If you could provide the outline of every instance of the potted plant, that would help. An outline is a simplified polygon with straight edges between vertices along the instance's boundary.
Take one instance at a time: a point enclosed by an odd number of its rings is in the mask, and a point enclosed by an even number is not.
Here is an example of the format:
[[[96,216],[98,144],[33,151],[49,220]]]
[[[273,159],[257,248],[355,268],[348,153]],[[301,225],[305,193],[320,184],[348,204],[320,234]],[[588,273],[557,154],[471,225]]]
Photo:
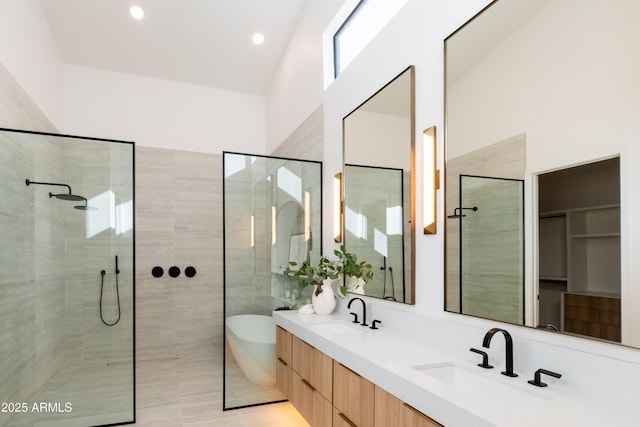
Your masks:
[[[322,255],[317,266],[311,265],[308,259],[299,266],[296,262],[291,261],[284,273],[286,277],[294,279],[302,290],[311,284],[315,287],[312,293],[312,304],[316,313],[321,314],[328,314],[332,312],[336,304],[334,291],[332,287],[334,281],[340,277],[340,273],[341,267],[337,262]],[[342,285],[340,290],[343,295],[346,295],[346,290]]]
[[[346,251],[344,245],[341,245],[339,249],[334,251],[334,253],[338,259],[339,271],[345,278],[345,286],[347,291],[360,294],[364,294],[364,285],[373,278],[372,265],[364,261],[358,261],[356,254]]]

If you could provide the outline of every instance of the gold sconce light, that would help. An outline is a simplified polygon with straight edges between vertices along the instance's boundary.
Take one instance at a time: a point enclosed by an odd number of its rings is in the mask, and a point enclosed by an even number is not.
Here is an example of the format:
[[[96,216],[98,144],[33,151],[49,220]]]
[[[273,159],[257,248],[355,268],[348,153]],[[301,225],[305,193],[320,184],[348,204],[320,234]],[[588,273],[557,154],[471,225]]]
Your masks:
[[[334,175],[333,186],[333,231],[334,241],[338,243],[342,241],[342,234],[343,204],[342,181],[342,174],[343,173],[339,172]]]
[[[423,132],[423,218],[424,234],[436,234],[437,229],[436,224],[436,193],[440,186],[440,172],[436,167],[436,127],[432,126]]]

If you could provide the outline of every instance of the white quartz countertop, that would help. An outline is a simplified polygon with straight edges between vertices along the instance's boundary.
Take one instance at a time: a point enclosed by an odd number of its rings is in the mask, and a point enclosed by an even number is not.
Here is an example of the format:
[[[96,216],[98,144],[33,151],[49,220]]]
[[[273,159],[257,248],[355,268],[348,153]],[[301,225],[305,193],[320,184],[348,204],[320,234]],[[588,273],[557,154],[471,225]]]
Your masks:
[[[331,357],[447,427],[492,426],[518,427],[537,426],[637,426],[640,418],[640,409],[617,404],[613,401],[602,401],[582,392],[572,379],[557,379],[543,375],[541,379],[550,386],[543,388],[533,386],[526,382],[534,377],[532,373],[522,374],[514,379],[500,374],[505,367],[497,363],[494,369],[482,369],[476,365],[482,360],[479,354],[455,354],[444,345],[439,345],[437,334],[428,342],[398,333],[398,329],[382,324],[378,331],[349,322],[345,314],[319,315],[303,315],[295,311],[275,311],[272,316],[277,324]],[[469,343],[469,347],[481,348],[481,343]],[[496,335],[492,341],[505,340],[500,336]],[[640,393],[640,390],[629,390],[630,393]]]

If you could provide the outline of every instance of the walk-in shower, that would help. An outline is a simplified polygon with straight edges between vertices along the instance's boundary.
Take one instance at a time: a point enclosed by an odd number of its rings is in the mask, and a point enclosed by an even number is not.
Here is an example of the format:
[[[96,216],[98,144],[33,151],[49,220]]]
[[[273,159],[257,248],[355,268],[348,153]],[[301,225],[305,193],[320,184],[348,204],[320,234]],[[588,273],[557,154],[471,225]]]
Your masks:
[[[0,427],[25,427],[48,426],[81,427],[123,424],[135,422],[134,369],[134,245],[133,215],[134,185],[134,152],[132,143],[108,140],[0,129],[0,227],[0,398],[7,404],[0,413]]]

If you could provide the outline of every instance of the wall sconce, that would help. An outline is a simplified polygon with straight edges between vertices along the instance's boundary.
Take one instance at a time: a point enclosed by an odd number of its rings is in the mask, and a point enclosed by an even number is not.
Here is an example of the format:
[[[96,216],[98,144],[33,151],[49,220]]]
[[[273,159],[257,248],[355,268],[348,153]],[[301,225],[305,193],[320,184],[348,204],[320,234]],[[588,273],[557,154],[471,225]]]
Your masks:
[[[424,234],[436,234],[436,192],[440,187],[440,172],[436,167],[436,127],[434,126],[427,129],[423,132],[423,218]]]
[[[252,248],[255,247],[255,216],[253,215],[251,215],[250,220],[250,245]]]
[[[338,243],[342,241],[343,195],[342,190],[342,174],[343,173],[339,172],[334,175],[333,188],[333,229],[334,241]]]
[[[311,214],[310,209],[311,211],[311,195],[309,191],[304,191],[304,226],[305,242],[309,242],[311,238],[311,217],[310,219]]]
[[[277,241],[277,209],[275,205],[272,205],[271,210],[271,215],[272,241],[272,245],[275,245]]]

